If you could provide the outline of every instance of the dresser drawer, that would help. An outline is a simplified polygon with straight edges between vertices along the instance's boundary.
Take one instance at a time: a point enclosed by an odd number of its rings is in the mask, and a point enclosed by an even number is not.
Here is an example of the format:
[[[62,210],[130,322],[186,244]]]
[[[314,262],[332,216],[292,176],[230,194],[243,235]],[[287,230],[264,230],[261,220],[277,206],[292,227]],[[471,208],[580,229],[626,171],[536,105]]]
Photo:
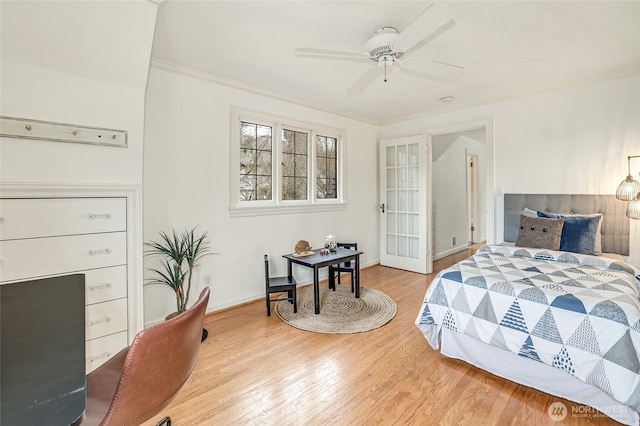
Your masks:
[[[123,298],[127,297],[127,269],[126,265],[90,270],[81,272],[85,274],[85,299],[87,305],[98,303],[110,300]]]
[[[126,198],[49,198],[47,199],[0,199],[0,240],[8,240],[28,238],[83,234],[122,231],[126,231]]]
[[[125,331],[94,339],[86,342],[86,373],[89,373],[101,365],[128,345],[127,332]]]
[[[86,335],[86,340],[89,340],[127,330],[127,299],[119,299],[87,306],[85,307]]]
[[[126,251],[126,232],[83,235],[4,241],[0,241],[0,281],[4,282],[36,277],[66,273],[126,264],[127,260]]]

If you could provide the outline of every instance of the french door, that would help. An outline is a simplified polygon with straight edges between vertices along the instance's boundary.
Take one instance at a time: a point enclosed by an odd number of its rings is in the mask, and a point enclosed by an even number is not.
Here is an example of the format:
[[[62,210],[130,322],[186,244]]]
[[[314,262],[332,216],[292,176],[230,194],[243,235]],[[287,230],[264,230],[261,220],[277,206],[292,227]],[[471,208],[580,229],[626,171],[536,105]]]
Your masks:
[[[431,144],[429,136],[421,135],[380,141],[380,240],[380,261],[381,265],[427,274],[432,272],[431,221]]]

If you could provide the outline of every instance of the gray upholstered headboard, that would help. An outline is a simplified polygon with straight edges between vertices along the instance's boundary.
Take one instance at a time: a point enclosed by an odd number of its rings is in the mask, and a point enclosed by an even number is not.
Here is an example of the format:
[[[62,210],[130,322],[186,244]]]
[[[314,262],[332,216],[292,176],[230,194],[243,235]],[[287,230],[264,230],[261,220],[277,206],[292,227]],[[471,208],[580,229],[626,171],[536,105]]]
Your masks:
[[[504,240],[508,242],[515,242],[518,234],[521,213],[525,207],[535,210],[558,213],[572,213],[579,214],[602,213],[603,217],[601,229],[602,239],[602,252],[615,253],[629,256],[630,235],[630,224],[626,214],[627,203],[618,200],[612,195],[576,195],[554,194],[504,194]]]

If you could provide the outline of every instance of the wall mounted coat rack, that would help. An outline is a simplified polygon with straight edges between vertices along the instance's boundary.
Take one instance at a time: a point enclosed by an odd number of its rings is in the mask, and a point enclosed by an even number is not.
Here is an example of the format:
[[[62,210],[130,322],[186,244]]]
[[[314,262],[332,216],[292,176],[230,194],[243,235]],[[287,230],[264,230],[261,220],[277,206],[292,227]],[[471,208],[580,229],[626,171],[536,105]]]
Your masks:
[[[121,147],[127,147],[127,131],[101,128],[34,120],[15,118],[0,116],[0,136],[13,138],[28,139],[63,142],[68,142]]]

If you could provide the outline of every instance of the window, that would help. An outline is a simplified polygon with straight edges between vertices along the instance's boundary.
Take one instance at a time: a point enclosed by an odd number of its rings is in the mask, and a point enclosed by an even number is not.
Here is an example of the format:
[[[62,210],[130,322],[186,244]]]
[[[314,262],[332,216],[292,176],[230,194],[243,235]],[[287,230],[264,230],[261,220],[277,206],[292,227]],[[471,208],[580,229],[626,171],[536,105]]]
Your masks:
[[[308,148],[308,133],[284,129],[282,139],[282,200],[306,200],[308,192],[307,190]]]
[[[316,139],[316,194],[318,199],[333,199],[337,198],[337,146],[338,142],[336,138],[318,135]]]
[[[240,198],[243,201],[258,200],[272,200],[272,128],[267,126],[251,123],[241,122],[240,150]]]
[[[230,209],[232,216],[240,216],[294,212],[335,210],[346,208],[343,175],[344,160],[343,149],[344,131],[262,113],[232,108],[231,156],[231,204]]]

